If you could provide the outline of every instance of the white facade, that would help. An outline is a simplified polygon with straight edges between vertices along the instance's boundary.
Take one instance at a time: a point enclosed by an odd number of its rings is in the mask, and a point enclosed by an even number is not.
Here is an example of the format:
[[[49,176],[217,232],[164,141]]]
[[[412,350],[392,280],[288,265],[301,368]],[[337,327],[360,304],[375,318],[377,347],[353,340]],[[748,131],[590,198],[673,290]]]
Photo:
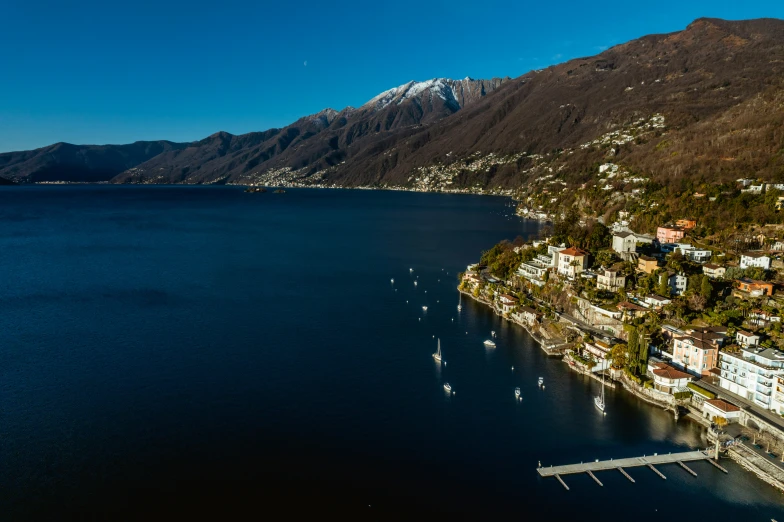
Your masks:
[[[723,278],[726,272],[726,267],[711,264],[707,264],[703,266],[703,274],[707,276],[712,279]]]
[[[739,345],[743,347],[758,346],[760,341],[760,337],[755,334],[741,330],[736,332],[736,340]]]
[[[771,261],[769,257],[763,254],[755,254],[751,253],[749,254],[742,254],[740,261],[740,268],[745,269],[753,267],[757,267],[769,270]]]
[[[597,276],[597,288],[601,290],[606,290],[616,292],[625,287],[625,276],[619,275],[617,271],[613,270],[606,270]]]
[[[682,274],[670,274],[668,277],[665,273],[659,276],[668,278],[668,285],[669,285],[671,294],[682,295],[686,290],[688,280],[686,276]]]
[[[563,250],[558,253],[558,274],[565,276],[571,279],[584,270],[587,266],[587,254],[581,250],[571,247]]]
[[[741,353],[733,353],[721,352],[720,357],[720,366],[721,370],[720,383],[721,387],[745,398],[766,409],[772,409],[781,408],[774,394],[779,376],[784,375],[784,353],[773,349],[762,349],[750,348],[741,350]]]
[[[674,250],[679,252],[690,261],[701,263],[707,262],[711,258],[712,252],[709,250],[695,248],[695,247],[689,244],[685,244],[679,243]]]
[[[621,232],[613,235],[612,244],[612,249],[618,253],[635,252],[637,240],[634,234],[630,232]]]

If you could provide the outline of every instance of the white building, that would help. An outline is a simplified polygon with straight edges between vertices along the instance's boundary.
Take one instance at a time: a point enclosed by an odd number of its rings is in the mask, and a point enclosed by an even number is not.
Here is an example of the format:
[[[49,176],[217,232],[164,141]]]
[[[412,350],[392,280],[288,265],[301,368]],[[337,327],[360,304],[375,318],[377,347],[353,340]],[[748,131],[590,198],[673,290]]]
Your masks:
[[[576,247],[570,247],[558,252],[558,274],[572,279],[578,274],[587,268],[588,258],[588,253]]]
[[[613,234],[612,245],[612,249],[618,253],[635,252],[637,241],[634,233],[628,231],[624,231]]]
[[[751,347],[741,349],[740,353],[721,352],[720,357],[720,366],[721,370],[720,387],[745,398],[766,409],[781,409],[773,394],[778,382],[778,377],[784,375],[784,353],[774,349],[768,348]]]
[[[652,309],[657,310],[666,305],[672,302],[671,299],[651,294],[653,295],[648,295],[643,298],[643,303]]]
[[[740,264],[740,269],[745,269],[753,267],[758,267],[766,270],[770,269],[770,265],[771,261],[769,257],[763,253],[750,252],[741,255]]]
[[[660,282],[662,277],[667,277],[668,285],[670,289],[670,293],[677,295],[682,295],[686,290],[688,280],[686,276],[680,273],[672,273],[668,274],[660,274]]]
[[[745,347],[758,346],[760,341],[760,337],[758,335],[748,332],[742,330],[738,330],[736,334],[736,341],[741,347]]]
[[[545,275],[549,269],[548,265],[543,263],[536,258],[531,261],[521,263],[516,272],[518,276],[523,278],[538,286],[544,286],[545,282]]]
[[[703,266],[703,274],[707,276],[712,279],[716,279],[723,278],[726,272],[726,268],[722,266],[714,264],[708,263]]]
[[[740,408],[721,399],[710,399],[703,402],[703,416],[707,419],[713,421],[718,417],[726,420],[728,424],[740,421]]]
[[[701,263],[707,262],[711,258],[712,252],[709,250],[703,249],[699,249],[689,244],[678,243],[674,250],[679,252],[690,261]]]
[[[649,365],[649,376],[652,377],[654,389],[670,394],[678,392],[688,391],[687,385],[692,379],[691,375],[681,371],[674,367],[662,362],[654,362]]]
[[[518,299],[516,297],[506,294],[500,294],[498,297],[498,301],[500,308],[503,313],[508,313],[512,311],[516,307],[518,303]]]
[[[625,287],[625,276],[621,275],[615,270],[605,270],[597,276],[597,288],[601,290],[606,290],[616,292]]]

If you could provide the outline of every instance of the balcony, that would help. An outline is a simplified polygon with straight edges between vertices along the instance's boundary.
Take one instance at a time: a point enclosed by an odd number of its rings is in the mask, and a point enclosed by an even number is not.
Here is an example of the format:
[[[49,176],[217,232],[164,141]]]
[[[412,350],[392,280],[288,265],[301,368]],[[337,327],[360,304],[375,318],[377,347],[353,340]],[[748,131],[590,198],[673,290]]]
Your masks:
[[[772,393],[770,390],[760,389],[759,386],[756,390],[756,393],[759,394],[769,397],[773,394]]]
[[[766,408],[768,408],[769,407],[770,399],[766,397],[762,396],[758,394],[758,395],[755,396],[754,401],[758,403]]]

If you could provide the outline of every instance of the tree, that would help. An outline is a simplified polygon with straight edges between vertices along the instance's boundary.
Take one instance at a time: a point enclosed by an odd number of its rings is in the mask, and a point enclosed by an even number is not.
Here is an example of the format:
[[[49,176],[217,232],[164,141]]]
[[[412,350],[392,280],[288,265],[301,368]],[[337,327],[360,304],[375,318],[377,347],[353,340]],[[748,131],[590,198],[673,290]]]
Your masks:
[[[709,278],[705,275],[703,275],[701,284],[700,291],[701,296],[705,298],[706,302],[710,302],[712,295],[713,291],[713,287],[711,283]]]
[[[671,292],[670,290],[668,274],[663,273],[658,275],[659,281],[657,287],[657,293],[665,297],[669,297]]]
[[[649,352],[648,345],[648,338],[644,336],[640,336],[639,340],[638,361],[638,367],[639,375],[645,375],[647,371],[648,359]]]
[[[610,352],[611,363],[613,367],[618,368],[622,368],[626,367],[627,350],[627,346],[623,343],[619,343],[612,346]]]
[[[595,254],[596,264],[603,266],[608,267],[614,263],[618,259],[614,252],[610,250],[600,250]]]
[[[634,374],[638,374],[639,364],[639,334],[636,327],[631,326],[629,329],[629,336],[627,348],[627,364],[630,371]]]
[[[654,283],[650,276],[643,276],[638,279],[637,284],[637,288],[640,294],[644,295],[648,295],[654,291]]]

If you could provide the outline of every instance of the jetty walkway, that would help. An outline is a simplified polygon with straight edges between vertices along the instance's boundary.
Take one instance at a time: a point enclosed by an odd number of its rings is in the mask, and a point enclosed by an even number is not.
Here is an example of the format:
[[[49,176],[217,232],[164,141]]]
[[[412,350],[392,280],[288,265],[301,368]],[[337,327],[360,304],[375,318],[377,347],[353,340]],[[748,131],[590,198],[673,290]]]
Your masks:
[[[604,486],[592,472],[610,470],[618,470],[632,482],[636,481],[627,473],[624,468],[638,467],[645,466],[649,468],[662,478],[666,479],[665,475],[655,468],[654,465],[673,464],[678,464],[686,471],[694,476],[698,475],[685,464],[686,462],[706,460],[727,474],[727,471],[713,460],[707,452],[699,450],[693,451],[663,454],[646,455],[641,457],[637,457],[588,462],[558,466],[540,467],[536,469],[541,477],[555,477],[568,491],[569,488],[560,476],[564,475],[582,473],[587,473],[598,485]]]

